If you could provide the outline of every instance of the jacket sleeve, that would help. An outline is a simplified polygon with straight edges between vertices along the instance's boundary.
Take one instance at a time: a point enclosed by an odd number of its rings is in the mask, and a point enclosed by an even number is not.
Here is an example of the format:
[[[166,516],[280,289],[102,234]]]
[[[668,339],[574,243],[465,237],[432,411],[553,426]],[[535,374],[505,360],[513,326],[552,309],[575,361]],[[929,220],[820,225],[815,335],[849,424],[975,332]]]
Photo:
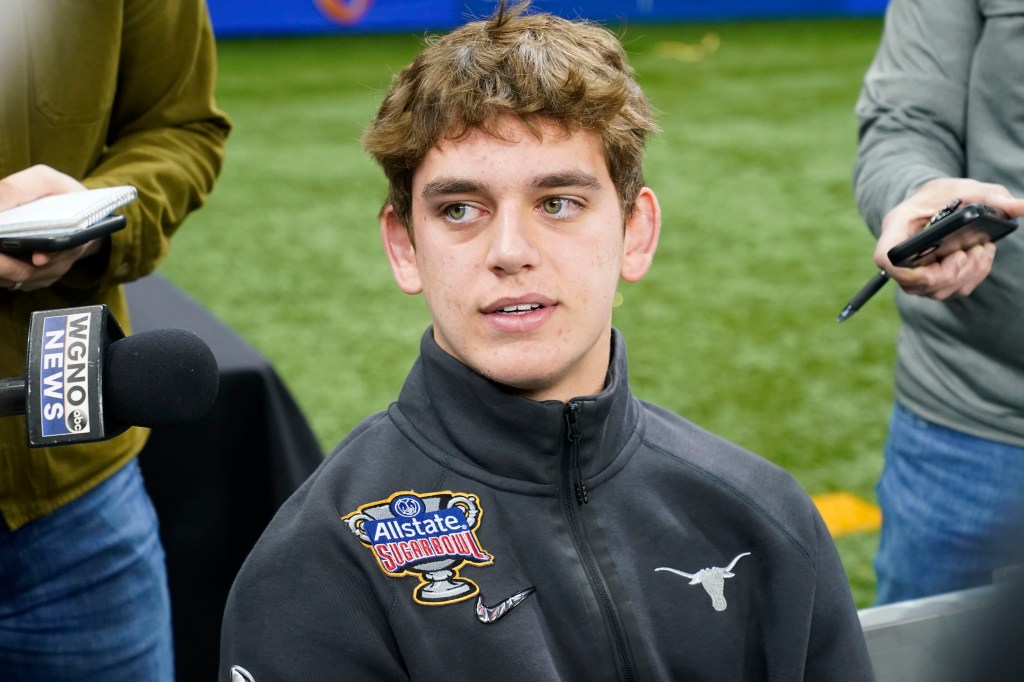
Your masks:
[[[227,601],[222,624],[219,677],[224,682],[233,682],[232,669],[238,666],[257,682],[276,682],[343,679],[350,682],[403,680],[409,677],[392,633],[387,611],[397,597],[393,590],[388,604],[380,600],[364,574],[353,568],[352,543],[337,535],[344,526],[335,515],[303,514],[299,509],[303,492],[300,488],[273,520],[237,575]],[[319,525],[310,521],[314,518],[326,519]]]
[[[149,0],[125,0],[117,88],[104,151],[97,165],[82,182],[90,187],[130,184],[139,188],[139,199],[125,210],[128,226],[113,236],[109,261],[100,281],[80,282],[79,286],[108,286],[141,277],[153,270],[168,251],[168,239],[190,212],[202,204],[220,171],[230,122],[214,103],[216,63],[214,37],[204,0],[153,2]]]
[[[874,675],[858,613],[854,604],[845,572],[830,533],[819,515],[815,512],[817,544],[815,593],[804,679],[859,682],[874,680]]]
[[[857,204],[869,228],[877,235],[884,215],[926,181],[939,177],[961,177],[964,171],[962,145],[969,77],[973,53],[981,32],[983,22],[975,0],[892,0],[887,7],[883,34],[879,48],[867,72],[856,108],[859,144],[853,177]]]

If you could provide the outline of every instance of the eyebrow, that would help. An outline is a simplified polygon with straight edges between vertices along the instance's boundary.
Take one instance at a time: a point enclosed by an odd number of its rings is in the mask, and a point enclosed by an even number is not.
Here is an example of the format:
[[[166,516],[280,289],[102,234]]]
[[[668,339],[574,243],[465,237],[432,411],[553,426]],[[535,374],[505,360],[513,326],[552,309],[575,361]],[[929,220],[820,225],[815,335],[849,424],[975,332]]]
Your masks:
[[[488,186],[484,183],[468,179],[448,177],[440,177],[429,182],[423,187],[421,195],[424,200],[429,201],[442,197],[458,194],[471,194],[484,192]],[[577,187],[596,190],[601,188],[601,183],[594,175],[580,171],[566,171],[547,174],[535,177],[529,185],[534,188],[543,189],[569,187]]]
[[[566,171],[548,174],[535,178],[531,185],[536,188],[544,188],[577,187],[589,189],[601,189],[601,182],[594,175],[580,171]]]
[[[469,180],[456,178],[441,177],[427,183],[423,188],[421,194],[422,198],[427,201],[455,194],[469,194],[481,192],[485,184]]]

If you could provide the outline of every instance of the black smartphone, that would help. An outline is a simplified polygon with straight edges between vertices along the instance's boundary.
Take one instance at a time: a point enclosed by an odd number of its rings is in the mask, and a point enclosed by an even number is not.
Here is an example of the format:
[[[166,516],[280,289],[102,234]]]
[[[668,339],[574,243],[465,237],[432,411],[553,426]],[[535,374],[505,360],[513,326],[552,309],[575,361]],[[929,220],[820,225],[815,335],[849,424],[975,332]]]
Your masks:
[[[126,219],[123,215],[113,214],[85,228],[72,228],[55,230],[29,231],[11,234],[0,234],[0,252],[20,253],[31,252],[55,252],[70,249],[102,236],[110,234],[125,227]]]
[[[943,218],[887,251],[889,259],[896,267],[913,267],[930,264],[958,250],[965,250],[977,244],[997,241],[1017,229],[1017,221],[1009,218],[1001,211],[982,204],[969,204]]]

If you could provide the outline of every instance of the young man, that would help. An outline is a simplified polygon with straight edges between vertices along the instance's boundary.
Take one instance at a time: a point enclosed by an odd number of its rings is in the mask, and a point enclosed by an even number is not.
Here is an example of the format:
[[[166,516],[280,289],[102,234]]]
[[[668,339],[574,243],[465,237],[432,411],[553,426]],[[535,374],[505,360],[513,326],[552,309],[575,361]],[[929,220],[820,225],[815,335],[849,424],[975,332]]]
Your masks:
[[[434,322],[396,404],[358,426],[274,519],[234,582],[223,625],[221,680],[581,679],[870,679],[870,664],[844,573],[827,531],[806,495],[784,471],[630,394],[624,341],[610,326],[617,279],[638,280],[650,266],[661,228],[657,198],[643,183],[641,163],[645,136],[654,129],[649,107],[615,38],[596,26],[502,5],[494,17],[467,25],[433,44],[398,76],[364,141],[391,181],[380,225],[395,278],[403,292],[424,294]]]

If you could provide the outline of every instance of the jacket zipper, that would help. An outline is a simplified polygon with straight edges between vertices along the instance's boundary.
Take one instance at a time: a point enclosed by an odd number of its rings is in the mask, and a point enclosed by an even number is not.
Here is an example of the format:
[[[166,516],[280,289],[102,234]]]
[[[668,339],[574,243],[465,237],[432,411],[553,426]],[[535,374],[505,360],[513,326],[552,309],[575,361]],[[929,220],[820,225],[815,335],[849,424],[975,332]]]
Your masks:
[[[573,477],[575,496],[578,505],[588,504],[589,500],[586,484],[581,472],[579,462],[579,444],[581,437],[579,425],[580,404],[571,401],[566,407],[565,413],[568,430],[567,437],[571,443],[570,460],[570,473]]]
[[[611,596],[592,552],[586,541],[578,514],[581,507],[589,502],[586,485],[581,472],[579,457],[581,404],[571,400],[565,407],[564,412],[567,428],[567,439],[570,444],[562,458],[561,471],[562,506],[569,526],[570,533],[584,569],[612,635],[614,650],[622,680],[630,681],[634,680],[633,664],[623,626],[617,615]]]

